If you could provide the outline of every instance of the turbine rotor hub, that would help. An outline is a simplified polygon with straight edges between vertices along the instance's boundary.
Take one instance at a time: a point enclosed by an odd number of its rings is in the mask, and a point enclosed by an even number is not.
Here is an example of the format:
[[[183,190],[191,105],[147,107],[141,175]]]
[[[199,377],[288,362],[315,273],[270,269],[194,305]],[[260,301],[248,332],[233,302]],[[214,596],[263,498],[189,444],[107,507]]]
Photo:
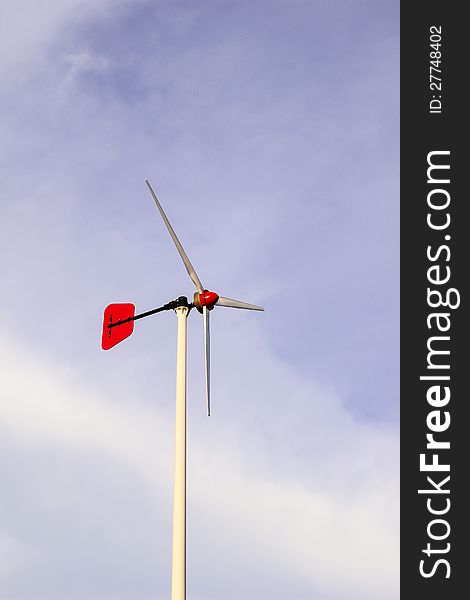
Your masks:
[[[201,314],[203,312],[203,308],[205,305],[208,310],[212,310],[219,298],[219,295],[216,293],[208,290],[204,290],[200,293],[196,292],[193,297],[194,305]]]

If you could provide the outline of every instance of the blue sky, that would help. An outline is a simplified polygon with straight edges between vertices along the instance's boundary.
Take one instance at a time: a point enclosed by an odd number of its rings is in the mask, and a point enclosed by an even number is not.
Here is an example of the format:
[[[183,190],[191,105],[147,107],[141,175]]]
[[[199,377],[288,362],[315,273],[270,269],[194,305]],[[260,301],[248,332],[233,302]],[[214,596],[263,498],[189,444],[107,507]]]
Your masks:
[[[169,313],[137,323],[132,338],[106,354],[99,347],[102,310],[111,301],[133,301],[141,311],[194,291],[143,182],[150,178],[204,285],[222,294],[267,306],[264,314],[217,309],[212,318],[213,418],[205,417],[201,318],[194,312],[189,319],[188,597],[257,600],[393,599],[398,596],[398,7],[396,2],[199,2],[48,0],[40,4],[25,0],[2,4],[0,47],[0,173],[1,310],[4,317],[0,345],[2,384],[0,407],[0,599],[167,599],[170,582],[175,337],[176,319]]]

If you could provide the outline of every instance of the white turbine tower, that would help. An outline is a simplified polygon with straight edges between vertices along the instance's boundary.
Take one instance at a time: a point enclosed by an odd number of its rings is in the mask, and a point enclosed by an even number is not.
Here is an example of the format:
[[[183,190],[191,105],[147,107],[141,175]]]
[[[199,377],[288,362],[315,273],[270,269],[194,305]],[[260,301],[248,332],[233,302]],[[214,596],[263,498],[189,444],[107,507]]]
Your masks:
[[[210,416],[210,311],[216,306],[261,311],[265,308],[221,296],[204,288],[194,268],[173,229],[150,183],[145,181],[188,273],[197,290],[194,294],[192,303],[188,303],[188,299],[182,296],[158,308],[136,315],[134,305],[129,303],[111,304],[105,309],[102,334],[102,349],[107,350],[126,338],[132,333],[135,320],[166,310],[174,310],[177,316],[178,327],[177,332],[176,399],[176,421],[174,471],[173,527],[172,554],[172,600],[186,600],[186,388],[187,318],[192,308],[196,308],[203,316],[204,324],[204,343],[206,394],[207,411]]]

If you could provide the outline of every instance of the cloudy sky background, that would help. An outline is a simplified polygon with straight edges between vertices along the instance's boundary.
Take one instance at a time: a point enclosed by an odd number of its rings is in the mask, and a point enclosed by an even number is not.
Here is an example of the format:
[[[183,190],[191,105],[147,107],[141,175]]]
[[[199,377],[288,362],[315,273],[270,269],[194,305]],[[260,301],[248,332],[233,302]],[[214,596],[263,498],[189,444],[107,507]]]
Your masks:
[[[240,600],[392,600],[398,597],[398,3],[391,0],[200,2],[129,0],[16,0],[0,7],[0,269],[2,326],[0,340],[0,598],[32,600],[166,599],[170,593],[176,320],[170,312],[136,324],[133,337],[108,353],[99,349],[102,309],[112,301],[133,301],[141,312],[194,290],[143,182],[150,178],[204,285],[223,294],[266,306],[265,314],[218,309],[212,315],[213,418],[205,417],[201,318],[194,312],[189,316],[188,477],[188,598]]]

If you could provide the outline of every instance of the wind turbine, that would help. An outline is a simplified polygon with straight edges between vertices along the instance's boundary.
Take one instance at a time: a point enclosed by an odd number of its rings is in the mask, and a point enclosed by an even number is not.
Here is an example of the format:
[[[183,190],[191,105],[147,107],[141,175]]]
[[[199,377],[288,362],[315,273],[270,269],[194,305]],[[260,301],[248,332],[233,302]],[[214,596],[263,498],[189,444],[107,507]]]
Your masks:
[[[193,298],[193,302],[189,303],[187,297],[182,296],[159,307],[135,316],[135,306],[130,303],[109,304],[104,313],[102,336],[102,348],[106,351],[131,335],[134,325],[134,321],[166,310],[174,310],[177,317],[176,411],[173,514],[172,557],[172,600],[186,600],[186,416],[187,317],[193,307],[203,316],[204,332],[205,375],[207,412],[210,417],[210,311],[217,306],[249,310],[264,311],[262,307],[221,296],[204,288],[196,272],[166,215],[149,181],[145,180],[148,188],[182,260],[189,276],[196,288]]]

